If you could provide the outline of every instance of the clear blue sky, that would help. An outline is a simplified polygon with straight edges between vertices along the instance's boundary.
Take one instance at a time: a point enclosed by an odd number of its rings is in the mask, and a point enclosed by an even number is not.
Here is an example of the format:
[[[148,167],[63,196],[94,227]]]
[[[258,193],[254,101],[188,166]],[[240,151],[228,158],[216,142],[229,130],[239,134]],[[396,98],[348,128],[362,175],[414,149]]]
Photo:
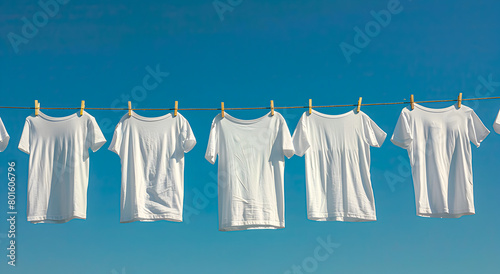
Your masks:
[[[219,107],[222,100],[229,107],[267,106],[272,98],[277,106],[305,105],[310,97],[316,105],[356,103],[361,95],[365,103],[401,101],[415,93],[416,100],[455,99],[460,91],[467,97],[500,96],[500,1],[401,1],[390,21],[352,54],[349,63],[340,46],[343,42],[354,46],[355,26],[364,31],[367,24],[377,31],[371,11],[387,10],[389,1],[276,1],[220,0],[235,5],[219,16],[211,1],[73,1],[59,5],[59,11],[45,23],[38,1],[1,1],[0,9],[0,106],[31,106],[37,98],[43,107],[78,107],[83,98],[88,107],[122,107],[122,101],[133,100],[134,107],[157,108],[172,107],[176,99],[182,107]],[[204,159],[211,121],[218,111],[182,111],[190,122],[199,143],[186,156],[185,181],[185,206],[199,209],[182,223],[165,222],[120,224],[120,160],[115,154],[107,150],[115,126],[125,111],[87,110],[99,122],[108,142],[98,152],[91,154],[87,220],[74,220],[64,224],[31,224],[26,221],[26,189],[29,157],[17,149],[24,120],[33,110],[0,109],[0,115],[11,136],[11,144],[0,156],[0,221],[7,216],[7,162],[17,162],[18,243],[16,268],[6,264],[7,221],[0,222],[0,273],[293,273],[298,266],[306,273],[499,273],[500,209],[498,169],[500,162],[500,136],[492,132],[479,149],[473,148],[474,182],[476,215],[453,219],[428,219],[416,216],[412,182],[406,168],[408,163],[406,151],[393,145],[388,138],[382,147],[372,149],[371,171],[378,221],[367,223],[318,222],[306,220],[306,205],[304,159],[296,156],[285,162],[285,229],[233,232],[218,232],[217,198],[209,195],[203,201],[198,199],[205,186],[213,186],[217,168]],[[390,106],[367,106],[362,109],[390,136],[403,105]],[[463,103],[472,107],[490,130],[500,106],[500,100]],[[155,88],[145,93],[139,91],[148,66],[168,73]],[[23,16],[32,23],[35,13],[40,26],[36,34],[12,46],[10,32],[22,38]],[[303,110],[281,111],[292,132]],[[263,116],[268,110],[230,111],[234,117],[248,119]],[[76,112],[71,110],[43,110],[50,116],[64,116]],[[320,109],[329,114],[344,113],[351,108]],[[143,116],[155,116],[166,114],[161,111],[137,111]],[[317,239],[336,243],[331,250],[324,249]],[[445,107],[452,103],[425,104],[429,107]]]

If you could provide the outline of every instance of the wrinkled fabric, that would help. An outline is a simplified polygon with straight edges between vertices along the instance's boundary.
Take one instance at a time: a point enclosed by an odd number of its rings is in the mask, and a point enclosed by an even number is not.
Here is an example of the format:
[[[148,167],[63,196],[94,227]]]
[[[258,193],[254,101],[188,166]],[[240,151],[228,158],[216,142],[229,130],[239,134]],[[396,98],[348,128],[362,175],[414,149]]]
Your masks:
[[[487,137],[489,131],[472,109],[464,105],[459,108],[455,106],[439,109],[428,108],[414,103],[415,109],[403,108],[395,128],[391,141],[396,145],[406,149],[409,156],[415,192],[417,216],[427,217],[450,218],[457,218],[462,216],[475,214],[473,191],[472,159],[471,142],[479,147],[481,142]]]
[[[289,130],[285,121],[280,113],[275,112],[274,116],[268,114],[260,118],[252,120],[240,120],[226,113],[224,119],[220,114],[214,118],[211,129],[205,157],[213,165],[219,155],[218,172],[219,213],[219,230],[224,231],[254,229],[275,229],[284,227],[284,156],[289,158],[293,156],[294,150]]]
[[[111,144],[108,149],[119,155],[121,163],[121,212],[120,222],[148,221],[165,220],[178,222],[182,221],[184,191],[184,154],[190,151],[196,144],[195,136],[187,120],[179,112],[175,117],[171,113],[158,117],[143,117],[132,111],[131,115],[125,114],[116,126]]]
[[[311,114],[304,112],[293,134],[293,141],[295,152],[299,157],[305,155],[307,205],[308,219],[319,221],[376,221],[375,203],[370,176],[370,146],[379,147],[383,144],[387,134],[378,127],[372,119],[362,111],[358,113],[353,110],[342,115],[329,115],[313,110]]]

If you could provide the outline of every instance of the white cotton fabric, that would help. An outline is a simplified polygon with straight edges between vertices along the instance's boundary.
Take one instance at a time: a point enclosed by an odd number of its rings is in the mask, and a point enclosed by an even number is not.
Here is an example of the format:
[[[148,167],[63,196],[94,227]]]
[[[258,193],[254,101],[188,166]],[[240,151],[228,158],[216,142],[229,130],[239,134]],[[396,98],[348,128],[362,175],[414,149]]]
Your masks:
[[[284,156],[289,158],[293,156],[294,152],[292,141],[288,127],[282,115],[275,111],[273,116],[269,113],[263,117],[252,120],[244,120],[238,119],[226,113],[224,119],[220,114],[215,117],[212,123],[207,150],[205,157],[210,163],[214,164],[218,155],[219,226],[219,231],[228,231],[252,229],[271,229],[284,228]]]
[[[65,117],[51,117],[40,111],[38,116],[27,116],[18,148],[29,155],[28,197],[27,220],[33,223],[63,223],[75,218],[86,219],[88,179],[89,181],[89,148],[95,153],[106,141],[94,117],[84,111],[82,116],[76,113]]]
[[[306,111],[302,116],[293,134],[293,143],[296,155],[301,156],[305,155],[307,206],[308,219],[319,221],[349,221],[353,222],[366,221],[376,221],[375,203],[370,176],[370,146],[379,147],[383,144],[387,134],[378,127],[372,119],[362,111],[358,113],[354,110],[338,115],[329,115],[313,110],[310,115]]]
[[[10,137],[8,134],[1,118],[0,119],[0,152],[3,152],[6,148],[9,142],[10,138]]]
[[[493,126],[496,133],[500,134],[500,110],[497,116]]]
[[[148,221],[165,220],[178,222],[182,221],[184,191],[184,154],[192,149],[197,142],[188,121],[179,113],[175,117],[171,113],[158,117],[143,117],[132,111],[130,118],[128,113],[123,116],[117,125],[109,149],[119,155],[121,162],[121,213],[120,222]]]
[[[475,213],[473,198],[473,183],[471,142],[479,147],[481,142],[486,138],[489,132],[472,109],[462,104],[461,109],[454,105],[446,108],[436,109],[425,107],[414,103],[415,109],[404,108],[401,113],[392,137],[391,141],[398,146],[407,149],[411,166],[415,192],[417,215],[423,217],[456,218],[466,215],[471,215]]]

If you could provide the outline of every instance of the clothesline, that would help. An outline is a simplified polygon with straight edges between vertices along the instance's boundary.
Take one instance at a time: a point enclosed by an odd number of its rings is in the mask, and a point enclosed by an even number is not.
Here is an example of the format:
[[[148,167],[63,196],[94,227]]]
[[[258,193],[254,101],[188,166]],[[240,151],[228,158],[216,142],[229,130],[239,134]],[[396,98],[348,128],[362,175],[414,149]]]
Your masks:
[[[359,104],[359,106],[368,106],[391,105],[410,104],[410,101],[404,101],[402,102],[372,103],[365,103]],[[270,105],[265,107],[234,107],[224,108],[224,110],[248,110],[267,109],[271,109]],[[353,107],[358,106],[358,104],[344,104],[342,105],[327,105],[311,106],[313,108],[323,108],[346,107]],[[222,108],[177,108],[178,111],[187,111],[210,110],[222,110]],[[427,103],[450,102],[455,102],[460,99],[448,99],[450,100],[434,100],[418,101],[414,101],[414,103]],[[487,100],[500,99],[500,96],[498,97],[467,98],[461,99],[462,101],[483,100]],[[39,109],[55,109],[62,110],[81,109],[81,107],[39,107]],[[275,106],[274,109],[290,109],[309,108],[310,106]],[[128,110],[128,108],[101,108],[85,107],[85,109],[94,110]],[[131,110],[175,110],[175,108],[131,108]],[[9,109],[35,109],[35,107],[2,106],[0,108]]]
[[[285,158],[305,155],[307,214],[309,220],[361,222],[377,220],[370,171],[370,147],[381,147],[388,135],[366,114],[341,115],[342,119],[332,119],[325,123],[323,117],[341,117],[338,115],[302,115],[292,135],[283,116],[273,116],[274,104],[272,100],[269,107],[227,109],[271,109],[270,114],[258,119],[259,123],[243,123],[238,119],[213,119],[204,158],[214,165],[218,160],[219,172],[216,188],[219,194],[219,231],[231,231],[253,229],[284,229],[284,178]],[[422,217],[453,218],[474,214],[471,143],[479,147],[490,131],[471,108],[461,105],[463,101],[496,99],[500,97],[471,98],[463,99],[461,92],[457,99],[416,101],[412,94],[409,101],[365,104],[363,106],[408,104],[422,111],[402,110],[391,139],[392,143],[407,150],[410,159],[420,159],[410,163],[416,197],[417,215]],[[108,149],[120,157],[121,166],[122,200],[120,212],[120,223],[163,220],[182,222],[184,194],[184,155],[196,145],[196,138],[186,118],[179,114],[178,119],[161,119],[142,117],[146,119],[121,119],[116,126]],[[89,181],[89,149],[96,153],[107,141],[95,118],[84,111],[85,101],[81,101],[81,108],[46,108],[51,109],[80,109],[80,119],[44,119],[28,116],[25,121],[18,148],[29,155],[28,194],[27,220],[33,223],[63,223],[73,219],[86,219],[87,186]],[[437,112],[414,103],[457,102],[456,106],[450,106]],[[6,148],[10,138],[0,118],[0,152]],[[357,104],[313,106],[316,107],[360,107],[362,102],[360,97]],[[492,126],[500,134],[500,113]],[[309,109],[311,114],[312,99],[307,106],[276,107]],[[221,110],[224,118],[224,102],[220,108],[201,108],[197,110]],[[35,100],[35,117],[40,107],[39,102]],[[126,110],[125,108],[88,108]],[[67,185],[72,192],[67,196]],[[176,100],[174,111],[179,110]],[[128,107],[130,116],[131,104],[129,100]],[[46,201],[62,201],[55,204]],[[394,180],[386,176],[387,181]],[[33,107],[16,107],[28,109]]]

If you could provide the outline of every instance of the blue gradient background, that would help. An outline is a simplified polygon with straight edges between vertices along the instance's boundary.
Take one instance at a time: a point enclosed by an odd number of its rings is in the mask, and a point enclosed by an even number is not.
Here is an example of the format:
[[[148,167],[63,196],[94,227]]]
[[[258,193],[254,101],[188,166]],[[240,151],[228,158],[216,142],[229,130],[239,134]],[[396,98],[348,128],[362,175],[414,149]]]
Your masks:
[[[70,1],[26,44],[21,44],[16,54],[7,39],[8,32],[21,33],[23,15],[29,18],[42,9],[33,1],[0,1],[0,106],[31,106],[37,98],[43,107],[79,107],[81,100],[86,100],[87,107],[109,107],[143,81],[147,66],[171,73],[141,101],[132,99],[134,107],[168,108],[178,99],[180,107],[219,107],[222,100],[229,107],[267,106],[272,98],[277,106],[306,105],[310,97],[315,105],[355,104],[360,95],[365,103],[404,101],[412,92],[418,100],[453,99],[462,91],[466,97],[500,96],[500,87],[482,88],[480,77],[500,82],[499,1],[401,1],[402,12],[393,16],[388,26],[347,63],[339,47],[341,41],[353,44],[354,26],[362,28],[373,19],[369,12],[386,9],[388,1],[244,1],[220,20],[211,1]],[[387,138],[382,148],[372,149],[372,178],[378,221],[366,223],[317,222],[306,220],[306,205],[304,159],[296,156],[286,161],[285,178],[286,229],[234,232],[218,232],[217,198],[208,198],[198,214],[189,216],[189,222],[119,223],[120,189],[120,162],[118,156],[107,150],[115,126],[125,111],[87,110],[99,122],[108,142],[97,152],[91,154],[87,220],[74,220],[64,224],[31,224],[26,221],[26,189],[29,157],[17,149],[25,117],[33,110],[0,109],[0,114],[12,140],[0,158],[0,220],[7,219],[7,162],[17,162],[17,267],[7,266],[7,221],[0,222],[0,273],[284,273],[313,255],[319,237],[341,245],[313,270],[317,273],[498,273],[500,249],[500,209],[498,169],[500,162],[500,136],[492,132],[479,149],[473,148],[476,215],[453,219],[428,219],[416,216],[412,181],[403,167],[408,163],[406,151],[393,145]],[[218,111],[182,111],[194,130],[199,144],[186,155],[185,182],[185,205],[195,207],[197,191],[203,192],[203,187],[213,183],[217,168],[204,159],[211,121]],[[390,136],[403,105],[362,107],[364,111]],[[463,102],[472,107],[490,130],[500,106],[500,101]],[[293,132],[303,109],[281,110]],[[229,111],[235,117],[247,119],[263,116],[268,110]],[[76,112],[72,110],[43,110],[50,116],[64,116]],[[317,109],[328,114],[345,113],[349,108]],[[165,111],[137,111],[144,116],[161,116]],[[452,103],[425,104],[430,107],[446,107]],[[386,179],[391,174],[399,177],[397,183]]]

